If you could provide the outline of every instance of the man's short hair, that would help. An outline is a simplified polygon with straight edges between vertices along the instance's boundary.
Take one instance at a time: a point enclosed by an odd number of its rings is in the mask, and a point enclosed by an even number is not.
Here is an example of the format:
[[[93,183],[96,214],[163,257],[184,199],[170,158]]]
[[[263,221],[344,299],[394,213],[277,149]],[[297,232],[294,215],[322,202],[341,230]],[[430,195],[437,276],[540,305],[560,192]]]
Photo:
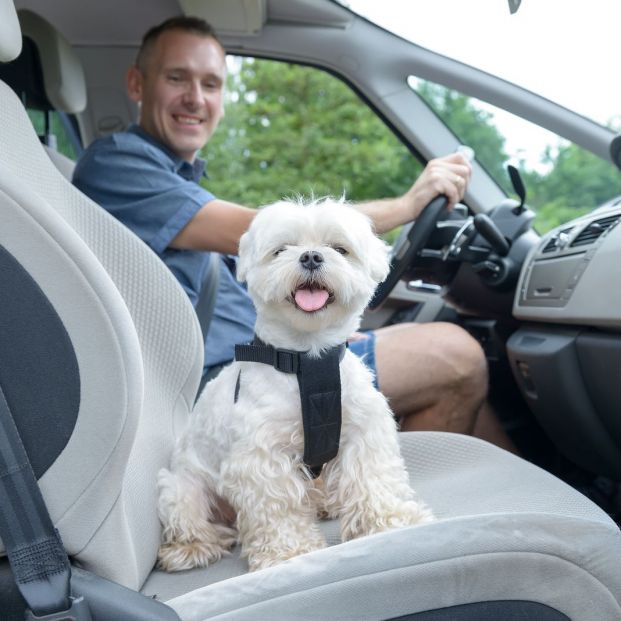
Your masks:
[[[135,60],[135,65],[143,74],[145,71],[148,57],[152,50],[157,40],[164,32],[176,30],[214,39],[224,49],[216,34],[215,30],[208,22],[201,18],[190,16],[177,16],[168,19],[158,25],[154,26],[146,32],[143,38]]]

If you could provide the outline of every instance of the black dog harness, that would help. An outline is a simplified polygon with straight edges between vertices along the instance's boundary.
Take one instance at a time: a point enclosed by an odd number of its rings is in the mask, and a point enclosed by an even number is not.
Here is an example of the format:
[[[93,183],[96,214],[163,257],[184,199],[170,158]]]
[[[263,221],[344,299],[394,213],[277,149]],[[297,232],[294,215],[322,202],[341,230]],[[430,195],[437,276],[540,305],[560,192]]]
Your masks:
[[[324,465],[338,454],[341,426],[341,387],[339,366],[347,347],[345,343],[327,350],[318,358],[309,356],[307,352],[300,352],[284,349],[278,349],[264,343],[256,336],[251,344],[235,345],[235,361],[258,362],[268,364],[285,373],[296,374],[300,393],[304,434],[304,449],[303,460],[313,475],[317,477]],[[241,375],[240,371],[235,390],[235,402],[239,392]]]

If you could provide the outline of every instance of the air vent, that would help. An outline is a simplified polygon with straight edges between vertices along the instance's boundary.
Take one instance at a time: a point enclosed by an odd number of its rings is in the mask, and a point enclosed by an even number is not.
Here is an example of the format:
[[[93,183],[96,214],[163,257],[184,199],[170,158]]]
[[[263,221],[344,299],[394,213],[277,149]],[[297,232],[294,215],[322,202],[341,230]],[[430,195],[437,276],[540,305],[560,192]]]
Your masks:
[[[571,228],[564,229],[554,234],[549,240],[546,244],[541,253],[547,253],[552,252],[560,248],[564,248],[567,244],[568,238],[569,233],[573,230],[573,227],[569,227]]]
[[[557,236],[553,236],[548,242],[543,249],[542,252],[545,253],[551,252],[557,249],[558,245],[558,238]]]
[[[617,223],[621,217],[617,214],[602,218],[594,221],[585,228],[574,240],[571,245],[572,247],[591,244],[595,242],[605,231],[609,229]]]

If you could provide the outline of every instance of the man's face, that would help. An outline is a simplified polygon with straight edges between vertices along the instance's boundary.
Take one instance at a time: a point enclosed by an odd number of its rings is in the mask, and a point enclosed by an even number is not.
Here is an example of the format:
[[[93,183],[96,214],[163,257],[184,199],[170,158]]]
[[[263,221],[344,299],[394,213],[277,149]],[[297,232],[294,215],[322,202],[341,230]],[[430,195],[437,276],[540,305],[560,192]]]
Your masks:
[[[133,67],[128,74],[129,93],[133,100],[140,103],[140,126],[151,135],[183,159],[192,162],[198,152],[210,138],[223,115],[223,90],[226,73],[226,65],[224,52],[218,42],[211,38],[175,30],[161,33],[147,58],[142,72]]]

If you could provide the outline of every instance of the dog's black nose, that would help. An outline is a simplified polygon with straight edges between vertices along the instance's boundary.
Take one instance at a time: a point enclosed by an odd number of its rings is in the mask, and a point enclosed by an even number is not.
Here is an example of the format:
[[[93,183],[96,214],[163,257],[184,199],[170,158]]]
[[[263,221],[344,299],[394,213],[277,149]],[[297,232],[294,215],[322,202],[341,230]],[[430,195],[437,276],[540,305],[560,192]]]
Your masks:
[[[300,256],[299,260],[302,266],[306,269],[310,270],[314,270],[320,268],[324,260],[323,256],[320,252],[314,251],[305,252]]]

